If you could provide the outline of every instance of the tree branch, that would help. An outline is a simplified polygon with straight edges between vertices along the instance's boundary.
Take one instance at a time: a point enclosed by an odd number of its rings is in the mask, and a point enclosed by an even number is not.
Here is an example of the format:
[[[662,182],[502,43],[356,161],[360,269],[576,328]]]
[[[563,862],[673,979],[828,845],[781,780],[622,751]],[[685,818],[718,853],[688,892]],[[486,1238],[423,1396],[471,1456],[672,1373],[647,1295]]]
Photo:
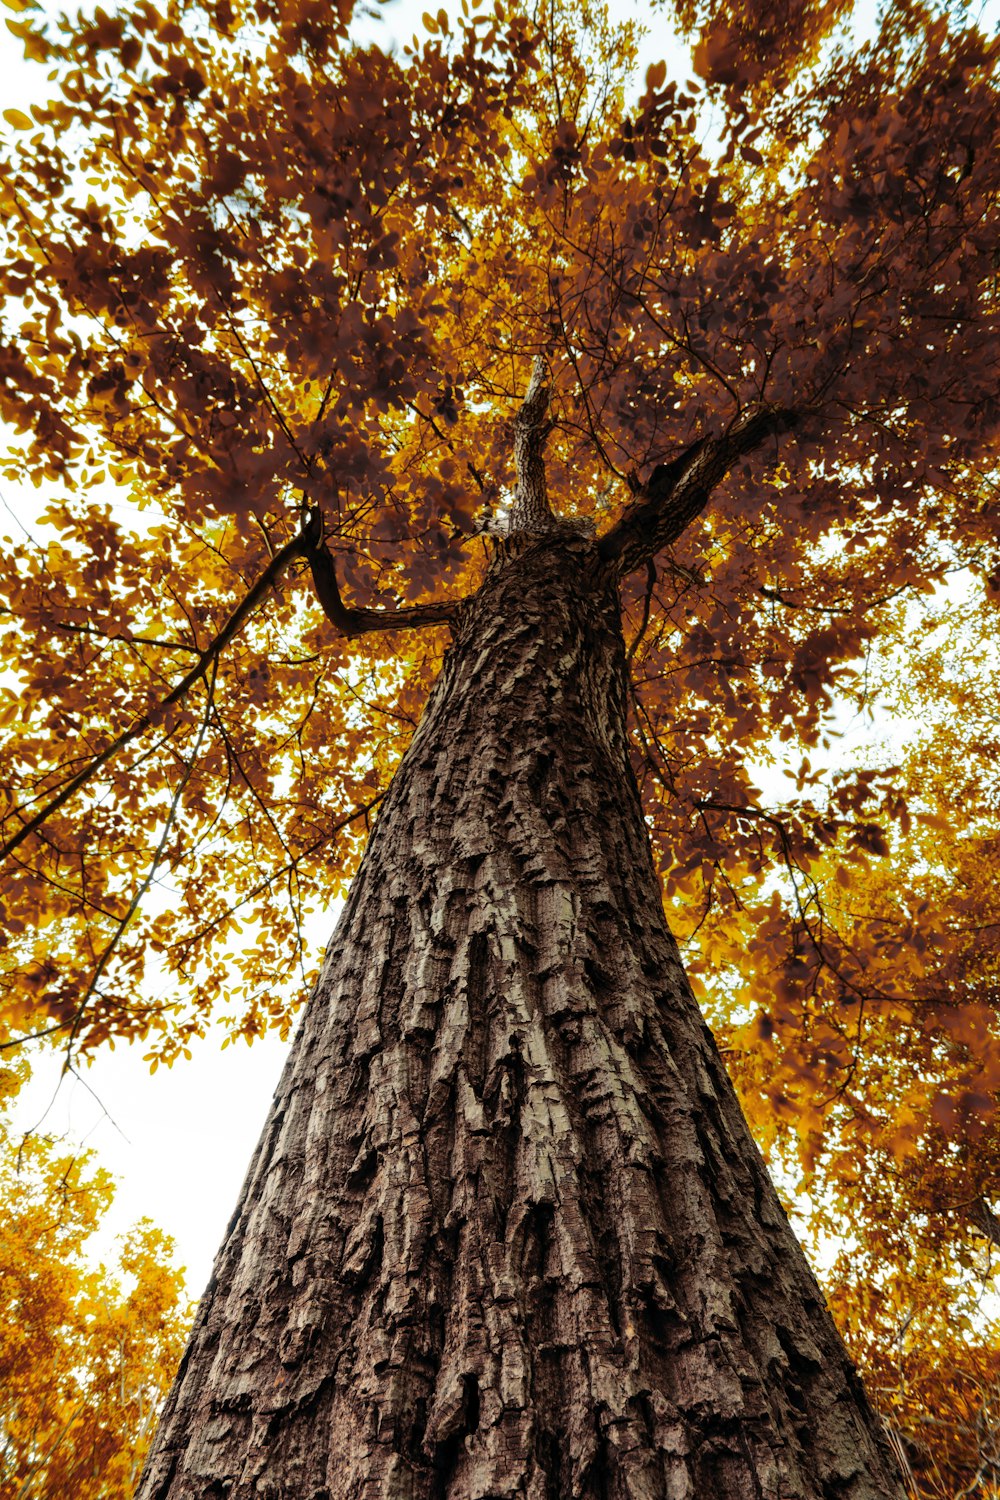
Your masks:
[[[639,492],[635,503],[627,507],[613,527],[599,540],[598,551],[603,558],[615,563],[620,577],[645,564],[662,548],[677,539],[704,508],[715,486],[728,474],[737,461],[769,439],[792,429],[805,413],[799,410],[766,406],[740,417],[721,438],[700,438],[669,464],[657,466]]]
[[[305,532],[300,532],[274,556],[266,569],[186,675],[156,707],[135,719],[133,723],[96,755],[0,847],[0,863],[4,860],[33,832],[62,807],[122,749],[140,736],[186,695],[190,689],[203,677],[291,561],[303,552]]]
[[[57,630],[96,637],[114,644],[133,645],[146,645],[164,650],[180,651],[190,655],[198,655],[198,647],[184,643],[167,641],[157,638],[130,634],[114,633],[94,625],[84,625],[53,619],[46,619],[45,628],[49,630]],[[0,616],[8,617],[18,623],[23,622],[25,616],[17,611],[0,605]]]
[[[190,757],[171,797],[166,816],[151,862],[143,878],[135,889],[125,912],[116,924],[112,935],[100,954],[87,987],[77,1007],[67,1041],[67,1067],[72,1056],[73,1045],[87,1007],[99,984],[116,949],[156,875],[179,810],[181,799],[193,774],[202,743],[211,720],[218,663],[217,659],[213,662],[207,688],[205,710]]]
[[[310,513],[302,534],[302,550],[309,563],[316,595],[324,613],[343,635],[350,638],[369,632],[412,628],[447,623],[452,620],[462,600],[434,602],[391,610],[349,607],[343,602],[336,575],[334,559],[323,539],[321,510],[314,508]]]
[[[270,563],[184,678],[152,709],[138,718],[96,755],[9,838],[0,845],[0,864],[87,784],[119,752],[156,723],[201,680],[277,580],[296,557],[303,556],[309,561],[317,596],[325,614],[345,636],[352,637],[369,631],[408,628],[446,623],[452,619],[462,600],[419,605],[394,611],[348,608],[342,601],[336,579],[333,559],[322,538],[322,512],[317,507],[311,510],[300,532],[270,559]],[[24,810],[17,807],[11,817]]]

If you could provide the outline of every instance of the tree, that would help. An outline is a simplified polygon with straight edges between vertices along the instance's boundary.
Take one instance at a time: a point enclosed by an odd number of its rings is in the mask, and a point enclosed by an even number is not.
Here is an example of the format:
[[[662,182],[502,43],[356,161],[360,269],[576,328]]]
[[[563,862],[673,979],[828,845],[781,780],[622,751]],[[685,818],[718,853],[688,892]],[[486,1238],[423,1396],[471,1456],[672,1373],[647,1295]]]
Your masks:
[[[892,853],[847,883],[837,855],[812,866],[812,887],[820,892],[808,921],[827,961],[814,972],[814,1022],[809,1035],[782,1028],[739,1053],[735,1068],[743,1097],[767,1101],[790,1120],[798,1158],[827,1230],[837,1231],[836,1196],[850,1186],[853,1231],[827,1279],[833,1310],[884,1412],[902,1435],[916,1493],[922,1496],[991,1493],[996,1483],[997,1338],[983,1314],[1000,1228],[991,1206],[997,1199],[994,1020],[998,950],[996,676],[982,671],[994,648],[979,632],[993,628],[971,601],[960,597],[934,602],[928,647],[882,697],[921,726],[893,779],[908,808],[906,833],[897,832]],[[808,1081],[820,1055],[839,1046],[861,1020],[841,1000],[846,984],[858,991],[865,1033],[838,1081],[847,1109],[818,1110]],[[790,967],[791,954],[773,929],[772,963]],[[772,1125],[759,1105],[754,1121],[759,1138]]]
[[[93,1168],[89,1153],[73,1156],[36,1132],[24,1141],[13,1140],[5,1120],[0,1128],[0,1207],[4,1221],[0,1244],[0,1494],[6,1500],[61,1500],[70,1495],[86,1500],[123,1500],[134,1491],[160,1406],[183,1348],[187,1317],[180,1274],[168,1266],[172,1243],[145,1220],[125,1238],[118,1268],[88,1267],[83,1247],[114,1196],[109,1174]],[[3,1105],[19,1081],[17,1071],[7,1068],[0,1076]]]
[[[972,25],[913,3],[890,5],[867,44],[836,32],[845,6],[754,7],[679,8],[699,77],[682,85],[654,63],[638,100],[628,92],[636,36],[590,5],[438,12],[401,58],[352,42],[349,7],[221,2],[18,27],[28,49],[55,70],[57,98],[9,121],[3,414],[22,436],[7,469],[54,486],[47,544],[7,552],[8,650],[26,704],[6,724],[20,790],[3,819],[10,878],[5,1020],[10,1045],[54,1035],[76,1055],[121,1035],[150,1037],[153,1063],[182,1053],[228,982],[237,1033],[289,1023],[288,964],[307,963],[302,913],[348,883],[369,818],[376,820],[166,1409],[141,1496],[415,1495],[886,1496],[902,1493],[893,1459],[780,1207],[664,923],[664,892],[729,1010],[737,1078],[770,1059],[769,1133],[793,1122],[809,1163],[880,1150],[907,1124],[894,1102],[919,1030],[937,1067],[932,1017],[988,1054],[985,1092],[960,1071],[944,1131],[990,1118],[997,1084],[993,997],[914,985],[910,909],[874,922],[830,902],[836,888],[865,890],[912,823],[902,775],[845,767],[823,782],[805,754],[792,801],[770,806],[752,776],[780,742],[827,749],[836,694],[860,689],[859,657],[956,568],[982,593],[996,571],[998,52]],[[887,1130],[852,1131],[854,1074],[881,1058]],[[106,473],[142,507],[129,529],[97,496]],[[255,927],[234,986],[224,937],[246,916]],[[139,1000],[150,953],[167,1000]],[[897,1036],[902,987],[920,1024]]]

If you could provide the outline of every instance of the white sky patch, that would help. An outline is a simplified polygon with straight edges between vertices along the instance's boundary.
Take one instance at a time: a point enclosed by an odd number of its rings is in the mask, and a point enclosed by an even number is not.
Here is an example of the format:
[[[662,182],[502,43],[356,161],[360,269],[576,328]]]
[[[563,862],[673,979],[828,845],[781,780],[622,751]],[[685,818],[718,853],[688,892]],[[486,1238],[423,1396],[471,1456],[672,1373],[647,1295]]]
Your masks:
[[[177,1263],[185,1268],[188,1292],[198,1297],[207,1283],[213,1259],[233,1211],[252,1150],[262,1128],[290,1045],[271,1032],[248,1046],[241,1042],[222,1049],[218,1030],[193,1047],[191,1059],[150,1074],[142,1043],[103,1049],[81,1078],[61,1077],[59,1056],[32,1056],[33,1075],[19,1096],[13,1116],[14,1129],[57,1136],[69,1146],[95,1150],[98,1162],[118,1179],[117,1197],[86,1249],[91,1260],[108,1262],[115,1258],[115,1240],[144,1216],[175,1238]]]

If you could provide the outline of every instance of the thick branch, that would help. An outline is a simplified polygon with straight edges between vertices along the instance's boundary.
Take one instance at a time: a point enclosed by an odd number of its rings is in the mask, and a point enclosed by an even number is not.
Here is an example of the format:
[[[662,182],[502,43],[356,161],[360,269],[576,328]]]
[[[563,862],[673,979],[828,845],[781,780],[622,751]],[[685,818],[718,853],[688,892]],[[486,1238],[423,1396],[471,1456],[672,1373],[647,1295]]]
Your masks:
[[[1000,1248],[1000,1219],[982,1196],[970,1203],[962,1205],[960,1210],[967,1221],[995,1247]]]
[[[643,565],[661,549],[677,539],[705,507],[715,486],[726,476],[738,461],[771,437],[776,437],[794,427],[803,413],[789,408],[763,407],[738,419],[720,438],[701,438],[670,464],[657,466],[639,494],[639,499],[625,510],[617,522],[598,542],[600,555],[614,563],[622,576]]]
[[[316,596],[326,616],[344,636],[353,637],[369,632],[412,628],[447,623],[453,618],[462,600],[434,602],[391,610],[349,607],[343,602],[336,576],[334,559],[323,539],[321,512],[313,509],[303,535],[303,551],[309,562]]]
[[[550,429],[547,419],[550,390],[549,371],[545,357],[539,354],[534,361],[530,383],[523,402],[513,422],[513,440],[516,486],[509,522],[509,532],[549,530],[556,521],[547,498],[544,458],[544,447]]]

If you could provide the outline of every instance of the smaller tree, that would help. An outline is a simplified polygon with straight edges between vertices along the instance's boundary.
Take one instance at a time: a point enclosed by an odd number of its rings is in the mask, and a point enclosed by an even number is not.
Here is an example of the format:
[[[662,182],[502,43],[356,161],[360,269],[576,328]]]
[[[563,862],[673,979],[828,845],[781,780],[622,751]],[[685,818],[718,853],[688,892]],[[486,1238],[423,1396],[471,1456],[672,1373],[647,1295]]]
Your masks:
[[[179,1359],[189,1319],[181,1272],[171,1268],[172,1241],[144,1219],[123,1240],[119,1265],[90,1267],[83,1248],[115,1196],[111,1175],[94,1165],[93,1153],[71,1153],[57,1140],[32,1133],[19,1145],[8,1122],[0,1116],[0,1500],[121,1500],[132,1493],[145,1456],[157,1412]],[[0,1110],[7,1106],[22,1077],[13,1070],[0,1071]]]

